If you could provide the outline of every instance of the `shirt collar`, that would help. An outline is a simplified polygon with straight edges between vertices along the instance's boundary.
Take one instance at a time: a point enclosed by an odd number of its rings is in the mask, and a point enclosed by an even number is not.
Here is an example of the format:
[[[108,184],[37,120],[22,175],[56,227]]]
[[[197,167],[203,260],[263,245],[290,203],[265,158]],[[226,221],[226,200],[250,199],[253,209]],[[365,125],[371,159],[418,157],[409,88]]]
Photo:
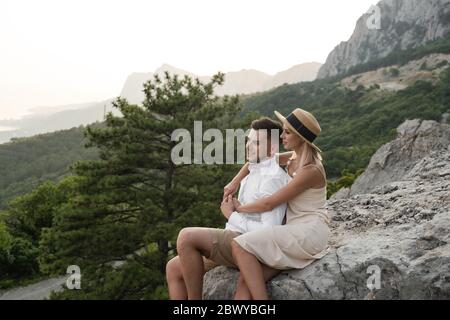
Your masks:
[[[273,170],[278,168],[278,165],[276,161],[275,156],[272,156],[272,157],[264,159],[264,160],[258,163],[250,163],[248,168],[250,172],[255,171],[263,171],[268,173],[273,172]]]

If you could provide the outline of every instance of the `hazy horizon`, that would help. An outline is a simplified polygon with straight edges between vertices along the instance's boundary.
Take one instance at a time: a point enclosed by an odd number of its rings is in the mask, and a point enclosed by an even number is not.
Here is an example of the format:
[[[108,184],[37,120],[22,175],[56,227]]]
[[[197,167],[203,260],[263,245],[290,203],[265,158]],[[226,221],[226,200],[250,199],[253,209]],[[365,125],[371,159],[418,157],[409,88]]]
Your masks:
[[[226,72],[254,69],[273,75],[295,65],[311,62],[324,63],[331,50],[342,41],[348,40],[354,30],[357,19],[379,1],[367,0],[349,0],[343,3],[330,0],[304,1],[287,0],[269,1],[201,1],[189,2],[176,0],[152,1],[129,0],[65,1],[45,0],[39,1],[7,0],[0,3],[0,51],[2,55],[0,66],[0,119],[17,118],[26,114],[27,110],[42,106],[53,106],[100,101],[118,96],[127,77],[134,72],[152,72],[164,63],[200,75],[211,75],[219,71]]]

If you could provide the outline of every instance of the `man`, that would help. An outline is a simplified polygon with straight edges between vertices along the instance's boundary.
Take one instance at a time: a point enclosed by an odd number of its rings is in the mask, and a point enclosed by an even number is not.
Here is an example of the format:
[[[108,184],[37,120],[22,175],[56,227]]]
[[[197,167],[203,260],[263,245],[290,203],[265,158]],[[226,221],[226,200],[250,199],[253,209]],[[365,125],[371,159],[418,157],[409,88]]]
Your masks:
[[[170,299],[202,299],[203,277],[206,272],[219,265],[237,268],[232,256],[231,243],[232,239],[240,234],[268,226],[282,224],[286,209],[286,204],[281,205],[268,212],[255,214],[242,214],[233,211],[234,207],[231,194],[222,200],[221,211],[228,221],[224,229],[198,228],[185,228],[180,231],[177,241],[177,249],[178,255],[168,262],[166,268],[166,274],[169,290]],[[249,203],[264,197],[269,196],[285,186],[288,182],[287,174],[280,168],[275,158],[275,154],[278,150],[282,128],[281,124],[268,118],[263,118],[252,122],[251,128],[246,145],[249,175],[241,182],[238,199],[242,203]],[[276,134],[276,140],[272,138],[272,134]],[[272,139],[277,143],[271,143]]]

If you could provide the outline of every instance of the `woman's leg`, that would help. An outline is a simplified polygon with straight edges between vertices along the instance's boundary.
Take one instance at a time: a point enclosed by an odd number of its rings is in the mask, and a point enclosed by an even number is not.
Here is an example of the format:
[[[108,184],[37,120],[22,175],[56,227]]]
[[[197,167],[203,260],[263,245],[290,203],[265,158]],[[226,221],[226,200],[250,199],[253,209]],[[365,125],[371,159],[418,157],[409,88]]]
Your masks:
[[[250,291],[247,286],[243,277],[242,274],[240,274],[237,282],[236,291],[235,290],[234,300],[252,300],[252,297]]]
[[[177,249],[181,264],[182,273],[188,294],[188,300],[198,300],[202,299],[203,281],[203,277],[205,272],[203,258],[202,256],[207,256],[209,257],[213,244],[212,238],[207,228],[185,228],[180,231],[177,241]]]
[[[236,291],[234,299],[237,300],[251,300],[252,296],[250,291],[245,281],[244,277],[240,274]],[[261,265],[263,269],[263,273],[264,281],[266,282],[268,281],[280,273],[281,273],[281,270],[275,269],[274,269],[263,264],[261,264]]]
[[[166,277],[168,286],[169,294],[169,298],[172,300],[187,300],[188,295],[182,272],[180,260],[178,256],[176,256],[169,261],[166,266]]]
[[[266,286],[266,283],[263,266],[257,259],[256,257],[245,250],[235,241],[233,240],[231,245],[232,249],[233,256],[238,266],[242,276],[253,299],[258,300],[267,300],[269,299]],[[267,267],[266,272],[267,277],[275,273],[274,269]]]

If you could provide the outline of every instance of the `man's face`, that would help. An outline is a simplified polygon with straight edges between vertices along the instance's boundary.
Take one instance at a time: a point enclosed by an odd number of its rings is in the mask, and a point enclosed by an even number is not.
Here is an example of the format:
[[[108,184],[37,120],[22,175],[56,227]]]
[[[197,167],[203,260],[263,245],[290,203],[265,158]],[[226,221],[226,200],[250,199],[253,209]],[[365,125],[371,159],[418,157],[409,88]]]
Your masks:
[[[266,130],[257,130],[251,129],[247,138],[246,148],[247,156],[247,160],[252,163],[257,163],[264,159],[268,157],[269,153],[268,143],[267,132]]]

